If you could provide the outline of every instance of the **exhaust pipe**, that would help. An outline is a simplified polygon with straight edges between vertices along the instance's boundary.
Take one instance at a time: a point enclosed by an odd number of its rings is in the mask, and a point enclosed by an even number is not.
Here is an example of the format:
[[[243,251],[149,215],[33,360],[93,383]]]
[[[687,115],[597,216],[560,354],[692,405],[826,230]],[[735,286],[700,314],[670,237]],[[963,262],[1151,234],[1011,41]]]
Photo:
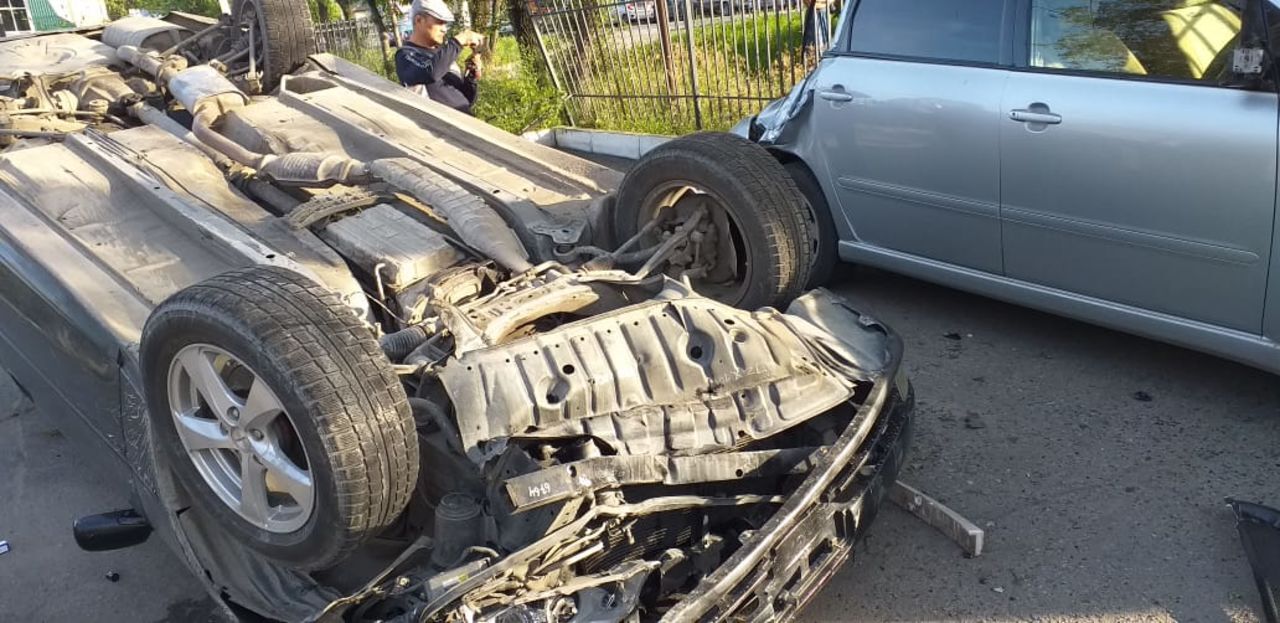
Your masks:
[[[306,152],[291,153],[281,156],[259,153],[246,148],[216,131],[216,127],[224,115],[247,106],[250,99],[219,71],[206,64],[188,68],[185,58],[178,56],[163,57],[152,51],[144,51],[132,46],[122,46],[116,50],[119,57],[156,77],[193,116],[191,132],[200,142],[242,165],[253,168],[281,184],[292,185],[309,185],[330,183],[357,184],[368,181],[368,173],[364,164],[342,155]]]
[[[225,115],[249,105],[250,99],[224,75],[208,64],[188,68],[184,57],[161,55],[132,46],[122,46],[116,50],[119,57],[156,77],[193,116],[192,134],[198,147],[213,150],[240,164],[257,170],[277,183],[289,185],[311,185],[327,183],[363,184],[376,177],[407,191],[421,201],[442,212],[462,240],[510,270],[519,273],[533,268],[528,253],[516,234],[501,216],[481,199],[443,176],[409,159],[401,158],[375,160],[368,165],[342,155],[306,152],[291,153],[279,156],[254,152],[221,134],[215,129]],[[155,114],[140,107],[132,111],[141,118]]]

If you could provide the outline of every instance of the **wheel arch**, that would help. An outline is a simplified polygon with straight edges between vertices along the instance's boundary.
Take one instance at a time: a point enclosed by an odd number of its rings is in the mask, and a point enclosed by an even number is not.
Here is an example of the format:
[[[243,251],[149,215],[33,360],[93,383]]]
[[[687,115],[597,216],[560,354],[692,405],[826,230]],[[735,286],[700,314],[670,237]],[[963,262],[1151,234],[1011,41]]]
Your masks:
[[[826,284],[840,260],[839,253],[840,241],[853,238],[851,225],[845,213],[839,209],[838,197],[832,196],[829,185],[823,185],[817,172],[804,158],[792,151],[774,146],[765,146],[767,152],[779,162],[792,178],[812,209],[812,217],[819,237],[813,254],[814,262],[807,287],[816,287]],[[823,205],[816,205],[808,198],[812,192],[819,192]]]
[[[822,190],[825,203],[824,207],[834,222],[838,236],[837,244],[841,241],[857,239],[852,223],[840,207],[839,198],[833,195],[831,191],[831,185],[822,183],[823,176],[818,173],[826,171],[824,166],[818,169],[807,159],[792,149],[773,145],[765,145],[765,149],[781,164],[785,167],[793,166],[801,168],[809,174],[816,185]]]

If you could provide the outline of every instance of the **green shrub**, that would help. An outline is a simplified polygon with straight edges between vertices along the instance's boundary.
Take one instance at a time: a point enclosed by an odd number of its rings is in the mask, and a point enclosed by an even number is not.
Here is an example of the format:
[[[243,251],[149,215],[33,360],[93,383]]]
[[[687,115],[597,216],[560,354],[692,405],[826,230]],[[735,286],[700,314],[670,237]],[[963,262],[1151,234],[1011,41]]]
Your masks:
[[[479,85],[479,90],[473,112],[480,119],[508,131],[519,134],[530,130],[559,125],[562,121],[562,100],[547,76],[540,58],[530,54],[522,54],[513,37],[499,37],[494,42],[492,58]]]
[[[388,50],[385,59],[382,50],[375,48],[360,48],[353,51],[337,51],[336,54],[394,82],[398,82],[394,68],[393,50]]]

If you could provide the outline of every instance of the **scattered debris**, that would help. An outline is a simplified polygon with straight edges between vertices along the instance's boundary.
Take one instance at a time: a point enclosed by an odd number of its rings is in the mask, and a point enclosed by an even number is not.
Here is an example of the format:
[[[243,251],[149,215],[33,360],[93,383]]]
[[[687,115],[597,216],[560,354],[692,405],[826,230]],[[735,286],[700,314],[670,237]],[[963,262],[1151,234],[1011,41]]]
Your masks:
[[[9,552],[10,548],[8,541],[4,540],[0,540],[0,555],[4,554]]]
[[[982,429],[986,427],[985,423],[980,415],[970,411],[964,418],[964,424],[967,429]]]
[[[961,340],[963,336],[958,332],[948,332],[943,335],[944,338],[957,341]]]
[[[916,489],[899,480],[889,490],[890,500],[949,537],[961,547],[970,558],[981,555],[984,545],[985,531],[953,510]]]
[[[114,571],[110,571],[105,574],[105,578],[110,582],[114,583],[119,581],[120,577],[119,573]]]
[[[1133,393],[1133,398],[1140,402],[1150,402],[1154,399],[1152,395],[1145,391],[1140,390]]]

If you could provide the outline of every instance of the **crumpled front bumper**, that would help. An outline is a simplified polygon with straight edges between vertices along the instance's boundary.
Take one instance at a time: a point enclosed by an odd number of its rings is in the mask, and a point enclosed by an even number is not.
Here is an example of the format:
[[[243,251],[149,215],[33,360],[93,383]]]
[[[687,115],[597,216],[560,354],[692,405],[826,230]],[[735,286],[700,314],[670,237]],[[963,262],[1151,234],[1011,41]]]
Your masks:
[[[836,443],[823,449],[818,462],[800,487],[782,507],[743,547],[663,617],[663,621],[784,621],[793,619],[851,555],[855,544],[874,519],[889,487],[895,482],[911,440],[914,394],[901,369],[901,341],[891,336],[892,361],[857,414]]]
[[[735,534],[741,545],[662,616],[664,621],[770,621],[791,619],[850,556],[857,538],[866,530],[896,477],[909,441],[914,397],[902,367],[902,340],[888,328],[852,308],[837,297],[820,290],[798,298],[788,309],[789,326],[808,346],[808,361],[831,374],[847,375],[855,388],[831,404],[817,395],[809,399],[825,403],[849,419],[838,439],[807,454],[803,479],[794,490],[739,496],[757,501],[735,501],[735,496],[663,495],[616,504],[596,504],[571,521],[440,593],[412,613],[407,620],[422,621],[447,620],[450,614],[484,614],[478,620],[503,620],[521,613],[533,615],[545,606],[543,595],[525,596],[525,602],[494,613],[493,607],[510,602],[510,586],[528,582],[530,565],[551,566],[590,548],[605,520],[716,506],[769,503],[778,505],[766,523],[753,533]],[[667,482],[623,469],[610,479],[607,474],[586,478],[585,484],[575,480],[584,474],[568,466],[568,486],[557,487],[546,469],[529,473],[533,480],[509,479],[516,492],[537,490],[526,499],[512,494],[512,503],[534,508],[544,497],[562,492],[566,498],[587,491],[598,478],[609,484]],[[609,589],[626,598],[613,601],[608,614],[597,612],[597,620],[625,620],[636,611],[638,590],[616,587]],[[579,603],[593,604],[599,601],[588,589],[572,589]],[[707,481],[731,480],[708,472]],[[733,315],[736,325],[746,320]]]

